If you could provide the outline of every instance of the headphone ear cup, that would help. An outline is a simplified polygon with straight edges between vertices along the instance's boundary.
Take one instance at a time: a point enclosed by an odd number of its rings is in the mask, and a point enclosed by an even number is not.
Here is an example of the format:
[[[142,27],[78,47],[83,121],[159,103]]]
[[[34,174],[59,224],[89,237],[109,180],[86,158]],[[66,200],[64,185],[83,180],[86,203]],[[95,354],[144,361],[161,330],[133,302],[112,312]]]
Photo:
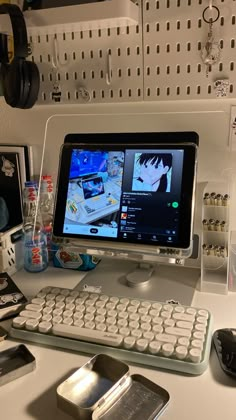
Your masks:
[[[25,60],[25,64],[24,68],[28,67],[27,68],[27,71],[29,83],[29,89],[28,94],[26,100],[24,104],[24,109],[28,109],[33,107],[33,105],[37,102],[40,85],[40,74],[37,66],[34,62],[26,61]]]
[[[23,76],[22,71],[22,67],[23,59],[14,58],[11,64],[1,64],[1,70],[2,84],[3,92],[6,103],[12,107],[19,107],[20,100],[23,94],[23,89],[22,78]]]

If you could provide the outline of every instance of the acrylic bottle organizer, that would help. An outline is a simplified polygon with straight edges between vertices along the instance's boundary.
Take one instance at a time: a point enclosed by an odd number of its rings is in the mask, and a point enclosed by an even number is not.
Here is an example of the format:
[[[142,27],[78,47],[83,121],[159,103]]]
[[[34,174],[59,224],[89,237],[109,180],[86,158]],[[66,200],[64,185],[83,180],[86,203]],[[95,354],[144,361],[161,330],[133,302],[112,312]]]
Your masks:
[[[230,231],[229,225],[230,193],[230,188],[228,183],[224,182],[213,182],[207,184],[203,194],[202,218],[201,265],[201,278],[200,287],[201,291],[208,292],[226,294],[228,291],[229,249]]]

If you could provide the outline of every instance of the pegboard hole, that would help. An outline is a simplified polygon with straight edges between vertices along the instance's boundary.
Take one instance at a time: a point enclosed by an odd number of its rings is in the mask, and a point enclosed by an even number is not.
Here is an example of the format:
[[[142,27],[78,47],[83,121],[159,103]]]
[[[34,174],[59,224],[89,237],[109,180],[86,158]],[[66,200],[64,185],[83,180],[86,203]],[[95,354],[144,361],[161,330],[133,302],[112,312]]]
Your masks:
[[[231,48],[235,48],[235,39],[231,39]]]
[[[137,72],[137,76],[140,76],[141,74],[141,72],[140,67],[137,67],[136,72]]]
[[[169,76],[170,72],[170,67],[169,64],[166,68],[166,74],[168,74]]]
[[[131,97],[132,95],[132,90],[130,89],[128,89],[128,96]]]
[[[197,95],[200,95],[201,91],[201,87],[199,84],[197,87]]]
[[[178,85],[176,88],[176,95],[179,96],[180,94],[180,88]]]
[[[96,91],[94,90],[93,89],[92,94],[93,99],[97,98],[96,97]]]
[[[90,50],[90,58],[93,59],[94,57],[94,55],[93,50]]]
[[[199,73],[200,73],[202,69],[202,65],[199,63],[197,67],[198,74]]]
[[[141,95],[141,89],[139,87],[137,90],[137,96],[140,97]]]
[[[160,67],[158,65],[156,68],[156,74],[159,75],[160,73]]]
[[[77,80],[78,74],[77,76],[77,72],[74,72],[74,80]]]
[[[131,69],[129,68],[127,68],[127,76],[130,77],[131,75]]]
[[[156,0],[156,8],[158,11],[159,7],[159,2],[160,1]]]
[[[170,31],[170,22],[168,22],[170,21],[166,22],[166,30],[169,31]]]
[[[198,19],[198,28],[200,29],[202,26],[202,19]]]
[[[92,69],[91,74],[91,78],[94,79],[95,75],[94,71]]]
[[[160,88],[158,86],[156,89],[156,96],[160,96]]]
[[[127,56],[131,55],[130,54],[130,47],[127,47]]]
[[[236,21],[236,19],[234,15],[232,17],[232,25],[235,25]]]
[[[190,95],[191,91],[190,86],[187,86],[186,91],[187,95]]]
[[[234,71],[234,62],[230,62],[230,71]]]
[[[170,44],[166,44],[166,52],[169,53],[170,53]]]
[[[179,74],[180,74],[180,67],[179,63],[176,67],[176,73]]]
[[[166,95],[169,96],[170,96],[170,87],[167,87],[166,90]]]
[[[119,88],[118,94],[121,99],[123,94],[122,89],[121,88],[120,90]]]
[[[149,98],[151,93],[150,88],[149,87],[148,89],[147,87],[146,93]]]
[[[160,28],[160,27],[159,23],[156,23],[156,32],[159,32]]]
[[[187,21],[187,29],[191,29],[191,21],[189,18]]]
[[[122,77],[122,70],[120,69],[117,70],[118,76],[119,78]]]
[[[179,52],[180,52],[180,43],[177,43],[176,46],[176,51]]]
[[[211,85],[208,85],[208,89],[207,90],[208,94],[211,94],[212,90],[212,89]]]
[[[187,66],[187,73],[190,73],[191,71],[191,65],[189,63]]]
[[[146,2],[146,11],[149,11],[149,2]]]
[[[180,30],[181,26],[180,21],[178,21],[177,20],[176,25],[177,30]]]

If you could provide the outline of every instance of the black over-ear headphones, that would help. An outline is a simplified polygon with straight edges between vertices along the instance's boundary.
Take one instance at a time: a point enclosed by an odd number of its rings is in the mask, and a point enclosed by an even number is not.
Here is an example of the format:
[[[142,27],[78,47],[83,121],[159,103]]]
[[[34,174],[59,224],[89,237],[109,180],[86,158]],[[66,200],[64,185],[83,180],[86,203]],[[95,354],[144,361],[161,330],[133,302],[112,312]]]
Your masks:
[[[26,59],[28,55],[28,43],[26,25],[23,15],[19,7],[13,4],[0,4],[0,14],[8,14],[10,18],[13,32],[14,55],[12,61],[9,61],[8,42],[8,38],[6,34],[0,34],[0,64],[1,62],[0,74],[4,98],[9,106],[24,109],[32,108],[36,101],[37,101],[40,83],[40,77],[37,65],[33,62],[27,61]]]

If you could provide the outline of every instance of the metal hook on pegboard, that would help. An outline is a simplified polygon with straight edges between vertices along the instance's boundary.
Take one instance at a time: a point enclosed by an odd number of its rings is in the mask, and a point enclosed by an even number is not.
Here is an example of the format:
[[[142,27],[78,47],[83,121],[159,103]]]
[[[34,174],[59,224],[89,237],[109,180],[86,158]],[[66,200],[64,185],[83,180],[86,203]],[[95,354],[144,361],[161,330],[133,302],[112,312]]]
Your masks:
[[[110,85],[112,80],[112,64],[111,53],[109,49],[107,52],[107,66],[106,77],[106,81],[107,85]]]

